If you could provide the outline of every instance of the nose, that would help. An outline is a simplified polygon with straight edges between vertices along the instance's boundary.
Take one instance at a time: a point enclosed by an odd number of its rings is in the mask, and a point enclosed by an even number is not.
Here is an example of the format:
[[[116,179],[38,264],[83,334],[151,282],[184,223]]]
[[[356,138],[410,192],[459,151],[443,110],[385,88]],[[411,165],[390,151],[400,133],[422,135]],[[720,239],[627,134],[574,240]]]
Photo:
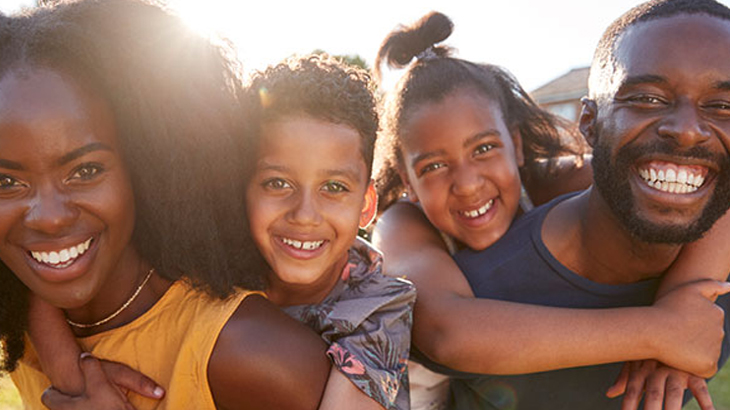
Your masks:
[[[294,199],[294,204],[288,215],[288,219],[294,224],[306,226],[307,225],[318,225],[322,220],[320,209],[320,205],[317,200],[316,194],[305,192],[300,192]]]
[[[25,215],[24,222],[25,226],[31,229],[50,236],[55,236],[62,235],[68,227],[72,225],[78,217],[79,212],[67,195],[56,189],[49,187],[44,187],[38,189],[30,202],[29,207]]]
[[[658,131],[660,136],[667,139],[672,139],[679,147],[690,147],[702,144],[711,138],[712,133],[708,125],[700,115],[694,105],[687,101],[679,101],[671,114],[667,116],[659,126]]]
[[[483,176],[475,169],[467,164],[452,166],[452,184],[451,189],[454,194],[460,196],[468,196],[477,192],[482,186],[484,182]]]

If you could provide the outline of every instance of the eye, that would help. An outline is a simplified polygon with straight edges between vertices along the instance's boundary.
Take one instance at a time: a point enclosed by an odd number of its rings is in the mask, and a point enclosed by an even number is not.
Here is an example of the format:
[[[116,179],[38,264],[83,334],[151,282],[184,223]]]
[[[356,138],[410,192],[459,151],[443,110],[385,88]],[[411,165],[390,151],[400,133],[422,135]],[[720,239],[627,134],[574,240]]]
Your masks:
[[[0,174],[0,189],[5,190],[7,190],[18,187],[23,186],[23,184],[19,181],[13,177],[8,175],[2,174]]]
[[[327,192],[330,193],[334,193],[349,192],[349,191],[348,187],[344,184],[340,182],[336,181],[328,181],[323,185],[322,189]]]
[[[730,116],[730,101],[717,100],[719,101],[712,101],[703,105],[703,109],[722,116]]]
[[[287,181],[281,178],[269,178],[262,184],[264,188],[272,190],[279,190],[288,189],[292,187]]]
[[[99,164],[93,163],[87,163],[81,165],[73,170],[73,171],[68,179],[71,180],[78,180],[85,181],[93,179],[99,176],[105,169]]]
[[[637,95],[626,97],[626,101],[632,105],[636,106],[640,108],[653,108],[662,107],[668,105],[668,101],[661,97],[651,94],[639,94]]]
[[[494,148],[495,148],[495,145],[490,143],[485,143],[477,146],[474,151],[474,154],[478,155],[486,153],[490,151]]]
[[[420,168],[419,172],[419,176],[425,174],[429,172],[435,171],[442,168],[446,166],[446,164],[445,163],[437,162],[433,162],[435,163],[430,163]]]

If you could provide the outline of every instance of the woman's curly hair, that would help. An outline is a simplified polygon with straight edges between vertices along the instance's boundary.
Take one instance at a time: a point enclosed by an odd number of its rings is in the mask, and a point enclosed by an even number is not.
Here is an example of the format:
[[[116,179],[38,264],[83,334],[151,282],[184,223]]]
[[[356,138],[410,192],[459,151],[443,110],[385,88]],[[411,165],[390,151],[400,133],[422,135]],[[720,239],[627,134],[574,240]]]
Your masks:
[[[449,47],[437,44],[450,37],[454,25],[446,15],[432,11],[410,27],[400,27],[389,34],[383,42],[374,65],[374,75],[379,78],[382,64],[395,68],[402,68],[410,65],[390,96],[385,107],[384,122],[384,135],[379,139],[377,153],[379,163],[376,167],[381,212],[404,194],[405,188],[398,171],[403,167],[400,139],[411,113],[424,104],[440,101],[458,89],[468,89],[479,93],[491,100],[498,102],[508,127],[516,127],[521,133],[526,168],[537,166],[536,160],[542,158],[553,158],[564,155],[584,155],[589,147],[575,129],[568,123],[539,108],[511,74],[503,68],[488,64],[479,64],[451,57],[452,51]],[[523,175],[530,175],[530,169],[523,169]]]
[[[281,63],[259,72],[253,73],[248,87],[249,93],[247,110],[251,117],[250,123],[255,127],[287,116],[304,115],[334,123],[348,125],[357,131],[361,138],[361,151],[369,173],[371,172],[379,119],[373,81],[366,71],[326,55],[314,54],[290,58]],[[261,137],[257,128],[251,133],[255,141]]]
[[[238,287],[261,289],[264,285],[265,265],[249,235],[244,206],[244,181],[247,161],[241,148],[247,141],[245,112],[242,107],[243,87],[239,68],[226,43],[216,44],[191,32],[180,19],[158,5],[142,0],[81,0],[37,9],[0,20],[0,78],[12,70],[42,68],[61,72],[106,99],[113,110],[123,156],[130,174],[135,197],[136,217],[133,242],[138,251],[164,277],[174,280],[184,277],[214,296],[227,297]],[[0,264],[0,338],[6,351],[2,369],[12,370],[22,353],[28,291],[5,265]]]

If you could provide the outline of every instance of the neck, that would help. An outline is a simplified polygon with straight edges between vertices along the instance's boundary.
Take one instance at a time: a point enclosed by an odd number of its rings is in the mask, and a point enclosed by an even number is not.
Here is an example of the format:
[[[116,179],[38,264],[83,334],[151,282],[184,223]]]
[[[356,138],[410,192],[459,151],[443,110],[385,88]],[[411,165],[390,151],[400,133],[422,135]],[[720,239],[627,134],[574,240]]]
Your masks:
[[[633,283],[646,279],[660,277],[676,258],[681,246],[675,245],[646,243],[636,238],[626,230],[621,222],[614,215],[598,192],[592,187],[583,193],[559,204],[549,212],[542,229],[543,238],[548,248],[559,261],[578,274],[598,283],[617,284]]]
[[[144,280],[151,268],[149,264],[140,258],[134,249],[127,249],[117,265],[106,277],[95,297],[87,304],[79,308],[66,310],[66,316],[72,321],[85,324],[94,323],[111,315],[127,302]],[[170,286],[171,282],[161,277],[157,273],[153,273],[145,285],[131,303],[114,318],[103,324],[87,328],[73,328],[74,333],[80,337],[88,336],[118,327],[131,322],[151,308]]]

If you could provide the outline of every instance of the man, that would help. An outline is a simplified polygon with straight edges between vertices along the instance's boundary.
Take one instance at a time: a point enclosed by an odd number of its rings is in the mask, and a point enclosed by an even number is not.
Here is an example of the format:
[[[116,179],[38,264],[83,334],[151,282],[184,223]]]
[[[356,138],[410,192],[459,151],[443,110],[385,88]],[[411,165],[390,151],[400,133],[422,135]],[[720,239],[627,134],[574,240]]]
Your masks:
[[[649,2],[634,8],[612,24],[601,39],[591,68],[590,97],[584,101],[579,128],[594,148],[594,186],[584,192],[556,200],[517,221],[505,237],[484,252],[461,252],[456,257],[476,296],[553,306],[595,308],[651,304],[661,277],[678,256],[683,244],[699,239],[730,206],[730,9],[713,1],[670,0]],[[622,401],[605,397],[605,392],[620,372],[621,363],[515,376],[480,376],[456,378],[451,385],[456,408],[581,409],[619,409]],[[663,382],[667,382],[666,408],[679,408],[683,387],[703,387],[696,377],[671,369],[661,369],[663,376],[652,382],[652,390],[663,396]],[[727,360],[729,345],[726,337],[719,363]],[[721,307],[730,305],[728,296],[717,300]],[[725,329],[730,329],[730,320],[726,316]]]

